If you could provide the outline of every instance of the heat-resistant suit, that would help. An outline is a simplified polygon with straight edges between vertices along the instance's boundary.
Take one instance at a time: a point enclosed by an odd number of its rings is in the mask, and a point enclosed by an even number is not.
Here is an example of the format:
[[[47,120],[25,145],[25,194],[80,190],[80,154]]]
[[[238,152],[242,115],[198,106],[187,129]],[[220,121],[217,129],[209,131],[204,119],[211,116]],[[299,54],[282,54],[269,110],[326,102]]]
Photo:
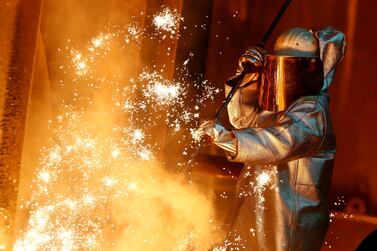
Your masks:
[[[245,99],[246,88],[239,89],[228,107],[228,111],[231,124],[237,129],[231,130],[235,138],[235,154],[229,156],[229,160],[246,163],[237,182],[237,200],[230,223],[230,232],[225,244],[228,250],[263,250],[267,251],[298,250],[320,250],[329,224],[328,194],[335,154],[335,138],[331,122],[329,110],[329,99],[327,92],[335,71],[335,65],[343,56],[345,44],[344,35],[329,28],[317,33],[320,49],[320,54],[324,67],[324,84],[320,94],[313,96],[302,96],[290,105],[286,110],[278,112],[263,111],[257,106],[252,105],[256,99],[257,91],[251,91]],[[226,93],[231,88],[226,85]]]

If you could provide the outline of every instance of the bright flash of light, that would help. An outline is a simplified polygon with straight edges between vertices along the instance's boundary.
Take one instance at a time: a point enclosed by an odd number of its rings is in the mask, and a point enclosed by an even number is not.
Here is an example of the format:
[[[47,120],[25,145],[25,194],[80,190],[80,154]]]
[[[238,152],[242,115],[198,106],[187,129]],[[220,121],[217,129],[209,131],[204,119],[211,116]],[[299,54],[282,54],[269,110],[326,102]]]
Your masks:
[[[162,106],[169,105],[173,105],[178,102],[182,99],[184,94],[180,83],[176,83],[165,79],[160,75],[156,72],[143,72],[139,78],[141,82],[147,81],[143,94],[146,98],[151,99],[157,103]]]
[[[121,153],[119,149],[115,149],[111,152],[111,156],[115,159],[117,159],[120,155]]]
[[[144,30],[139,27],[138,24],[131,24],[126,28],[127,32],[125,36],[125,40],[126,44],[128,44],[132,41],[135,41],[137,45],[138,44],[140,45],[142,39],[144,35]]]
[[[259,174],[258,175],[256,179],[256,183],[258,188],[259,189],[263,188],[271,182],[271,174],[266,171],[264,171]]]
[[[111,37],[111,35],[109,34],[100,34],[100,35],[92,39],[91,44],[92,42],[92,47],[88,49],[93,49],[98,48],[102,46],[106,45],[106,43]]]
[[[178,97],[179,93],[179,86],[169,85],[164,84],[159,82],[158,82],[148,86],[150,87],[146,90],[145,95],[151,95],[153,96],[162,104],[168,103],[174,100]]]
[[[104,177],[103,180],[103,184],[107,187],[112,187],[116,184],[116,180],[112,177]]]
[[[139,153],[138,151],[138,156],[139,156],[141,160],[148,160],[146,161],[153,159],[153,155],[151,151],[151,150],[144,148],[142,149],[140,149]]]
[[[38,174],[38,178],[42,181],[47,183],[48,182],[49,182],[51,178],[51,174],[50,173],[46,171],[43,171]]]
[[[266,189],[277,189],[277,187],[275,183],[275,180],[277,172],[276,168],[271,169],[273,170],[264,170],[260,172],[256,172],[256,176],[255,181],[250,185],[253,186],[254,193],[257,195],[258,199],[258,207],[262,208],[263,210],[264,206],[265,197],[264,199],[264,193]]]
[[[94,196],[90,194],[86,194],[85,196],[84,194],[83,201],[86,205],[94,205],[95,199],[95,197]]]
[[[180,21],[183,21],[183,18],[179,15],[177,10],[172,10],[168,8],[166,8],[157,14],[153,16],[153,23],[156,29],[160,31],[163,31],[168,33],[172,36],[178,33],[178,30]]]
[[[271,168],[273,169],[269,170],[264,170],[260,172],[256,172],[256,177],[254,185],[254,192],[256,196],[257,202],[257,206],[260,210],[264,210],[265,208],[265,191],[268,189],[272,190],[276,190],[279,188],[278,187],[275,182],[276,182],[277,171],[276,167]],[[262,229],[262,226],[263,222],[261,218],[257,218],[257,225],[260,226],[256,229]]]
[[[139,142],[143,141],[145,136],[142,130],[140,129],[135,129],[132,134],[132,138],[134,142]]]
[[[72,52],[73,56],[72,60],[74,67],[75,70],[77,75],[80,76],[87,74],[88,70],[87,61],[88,60],[84,59],[82,54],[74,50]]]

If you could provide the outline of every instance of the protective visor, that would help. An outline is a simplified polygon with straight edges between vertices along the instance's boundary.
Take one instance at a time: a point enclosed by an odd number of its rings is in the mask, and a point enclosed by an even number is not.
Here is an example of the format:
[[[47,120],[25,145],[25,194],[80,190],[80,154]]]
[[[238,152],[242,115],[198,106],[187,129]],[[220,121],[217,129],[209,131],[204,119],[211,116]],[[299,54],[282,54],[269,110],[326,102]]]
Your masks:
[[[276,112],[285,110],[296,100],[300,97],[303,96],[317,95],[321,90],[323,85],[323,64],[319,57],[304,57],[282,56],[266,54],[264,64],[262,70],[262,74],[260,81],[259,100],[258,98],[259,105],[262,109]]]

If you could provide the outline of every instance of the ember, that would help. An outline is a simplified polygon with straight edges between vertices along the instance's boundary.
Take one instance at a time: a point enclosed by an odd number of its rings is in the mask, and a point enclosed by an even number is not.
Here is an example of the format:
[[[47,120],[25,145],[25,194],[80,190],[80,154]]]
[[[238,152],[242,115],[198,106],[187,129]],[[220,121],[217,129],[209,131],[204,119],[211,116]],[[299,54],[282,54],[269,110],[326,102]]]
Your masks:
[[[170,34],[170,37],[174,37],[174,35],[178,35],[179,22],[185,20],[178,14],[177,10],[172,10],[168,8],[165,8],[164,10],[154,16],[153,23],[154,24],[157,31],[164,32]]]

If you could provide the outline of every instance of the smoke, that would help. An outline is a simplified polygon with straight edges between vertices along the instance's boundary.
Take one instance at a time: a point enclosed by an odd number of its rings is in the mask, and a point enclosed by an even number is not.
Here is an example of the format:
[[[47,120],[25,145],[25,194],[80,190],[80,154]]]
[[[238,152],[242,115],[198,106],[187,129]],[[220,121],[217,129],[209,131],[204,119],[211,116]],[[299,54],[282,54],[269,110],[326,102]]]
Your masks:
[[[164,20],[174,23],[165,24],[167,31],[155,26],[153,34],[147,34],[148,29],[136,18],[125,25],[113,24],[97,28],[95,33],[92,25],[87,24],[90,31],[86,37],[77,31],[87,29],[83,17],[75,18],[75,31],[69,36],[67,31],[50,38],[46,36],[51,27],[46,28],[45,33],[49,71],[52,88],[54,114],[48,122],[45,143],[40,145],[38,157],[28,156],[38,161],[30,181],[30,194],[21,194],[19,214],[25,215],[13,250],[208,250],[222,237],[216,218],[211,191],[204,193],[194,185],[189,185],[185,179],[175,172],[176,166],[165,166],[161,157],[165,137],[155,137],[156,133],[161,134],[161,128],[172,128],[178,133],[181,128],[198,120],[197,106],[185,107],[188,92],[197,85],[187,80],[189,73],[186,68],[188,61],[181,68],[182,76],[172,80],[164,78],[162,69],[138,67],[141,39],[150,39],[157,44],[171,36],[165,32],[178,31],[176,27],[183,19],[176,11],[161,7],[155,18],[164,13],[174,13],[175,18]],[[206,94],[189,101],[201,104],[205,98],[211,100],[218,90],[206,83]],[[49,1],[45,13],[57,11],[59,4]],[[66,19],[68,28],[74,26]],[[50,26],[62,20],[54,20]]]
[[[123,250],[126,248],[132,250],[208,250],[219,235],[214,223],[214,213],[211,202],[207,197],[200,193],[194,188],[190,188],[158,169],[153,165],[144,169],[143,173],[134,174],[137,176],[142,177],[141,184],[137,183],[133,195],[135,199],[126,212],[124,209],[124,201],[120,199],[114,201],[113,207],[116,223],[126,226],[120,234],[120,240],[115,247],[115,250]],[[154,176],[160,180],[156,181],[150,178]],[[141,215],[142,220],[138,219]]]
[[[208,250],[219,237],[211,196],[202,193],[194,186],[190,186],[175,174],[168,174],[154,157],[142,158],[140,154],[148,148],[143,142],[143,137],[133,129],[111,125],[114,121],[105,112],[94,109],[95,114],[89,111],[81,112],[66,110],[65,115],[60,115],[51,126],[53,131],[50,144],[42,149],[41,161],[33,179],[32,198],[23,205],[30,213],[27,226],[15,243],[14,250],[152,250]]]

